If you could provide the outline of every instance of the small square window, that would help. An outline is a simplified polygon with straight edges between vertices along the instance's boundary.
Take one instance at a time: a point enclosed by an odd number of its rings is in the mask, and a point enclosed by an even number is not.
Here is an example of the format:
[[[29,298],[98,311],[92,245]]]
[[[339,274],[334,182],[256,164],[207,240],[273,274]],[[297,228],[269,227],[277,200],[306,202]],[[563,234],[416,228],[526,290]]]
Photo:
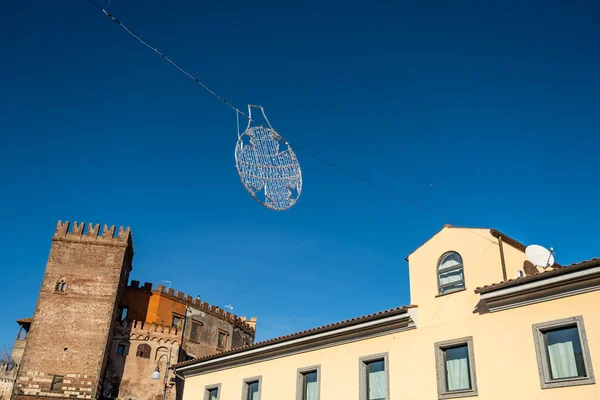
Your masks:
[[[541,385],[542,389],[549,388],[590,384],[595,383],[589,350],[582,317],[578,316],[544,323],[534,324],[533,330]]]
[[[62,386],[64,378],[63,376],[53,376],[53,379],[51,384],[50,391],[58,391],[62,389]]]
[[[260,377],[256,377],[244,379],[242,391],[242,400],[260,400],[261,383],[262,377],[258,376]]]
[[[200,331],[202,324],[202,323],[196,321],[192,321],[191,324],[190,336],[190,340],[196,342],[200,342]]]
[[[172,319],[172,325],[170,326],[180,328],[183,321],[183,317],[175,314],[173,314]]]
[[[219,400],[220,390],[221,385],[219,384],[217,385],[212,385],[205,387],[203,400]]]
[[[320,396],[320,383],[319,379],[320,373],[320,365],[298,369],[296,400],[319,400]]]
[[[227,341],[227,335],[229,335],[225,332],[220,330],[218,332],[217,345],[217,349],[221,350],[225,350],[226,349]]]
[[[465,397],[477,396],[477,385],[476,381],[473,345],[472,337],[471,337],[435,343],[436,373],[437,377],[438,395],[439,399],[445,399]]]
[[[360,400],[389,400],[389,378],[388,355],[387,353],[365,357],[361,357],[359,361],[360,381]]]

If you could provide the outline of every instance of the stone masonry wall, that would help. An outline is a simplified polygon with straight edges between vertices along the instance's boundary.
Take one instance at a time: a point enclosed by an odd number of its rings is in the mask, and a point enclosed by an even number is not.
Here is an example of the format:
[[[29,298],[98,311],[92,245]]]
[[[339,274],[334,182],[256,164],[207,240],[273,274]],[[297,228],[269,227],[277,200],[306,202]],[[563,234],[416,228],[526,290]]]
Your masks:
[[[171,384],[171,378],[175,378],[173,371],[167,368],[167,362],[169,354],[171,355],[171,364],[176,362],[182,337],[182,331],[174,327],[167,327],[142,321],[121,321],[113,330],[113,338],[102,391],[103,397],[115,399],[152,400],[161,398],[164,386],[164,377],[167,372],[167,385],[166,400],[175,399],[176,388]],[[152,373],[158,365],[161,379],[155,380],[151,379]],[[149,353],[142,354],[137,350],[141,346],[147,346]],[[123,354],[119,354],[119,346],[123,346],[125,350]]]
[[[119,294],[128,278],[133,252],[130,230],[121,227],[115,237],[115,227],[104,226],[103,234],[99,236],[99,225],[90,225],[85,233],[83,224],[75,223],[69,232],[69,221],[63,224],[59,221],[52,243],[50,254],[16,384],[17,399],[23,395],[40,397],[71,398],[96,398],[106,359],[106,349],[110,342],[110,332],[116,316]],[[62,388],[51,390],[54,375],[63,377]],[[58,280],[62,280],[67,284],[64,291],[56,290]]]

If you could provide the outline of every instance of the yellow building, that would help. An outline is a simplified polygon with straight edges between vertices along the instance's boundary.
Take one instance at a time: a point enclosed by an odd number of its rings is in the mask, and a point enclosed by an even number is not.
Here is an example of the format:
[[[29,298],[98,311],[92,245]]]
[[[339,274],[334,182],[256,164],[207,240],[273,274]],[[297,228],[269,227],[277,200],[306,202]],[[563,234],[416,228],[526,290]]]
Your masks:
[[[555,265],[545,269],[535,267],[527,261],[523,244],[495,230],[446,227],[407,257],[410,274],[411,306],[400,307],[176,364],[175,372],[185,379],[183,400],[375,400],[480,398],[485,400],[552,399],[586,400],[600,399],[600,386],[595,383],[593,365],[600,366],[600,258],[565,266]]]

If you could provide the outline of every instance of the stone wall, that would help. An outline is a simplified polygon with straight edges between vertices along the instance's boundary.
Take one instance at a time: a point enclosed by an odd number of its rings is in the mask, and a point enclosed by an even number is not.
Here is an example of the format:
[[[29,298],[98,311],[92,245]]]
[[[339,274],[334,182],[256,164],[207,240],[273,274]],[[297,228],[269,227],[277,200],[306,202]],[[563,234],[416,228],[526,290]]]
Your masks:
[[[10,399],[12,392],[13,386],[16,376],[17,370],[17,366],[13,363],[0,363],[0,399],[5,400]]]
[[[107,358],[106,350],[110,342],[110,333],[117,314],[120,296],[126,285],[133,255],[133,251],[130,230],[121,227],[115,236],[115,227],[104,226],[103,233],[99,236],[99,225],[90,224],[86,232],[84,224],[75,223],[69,231],[69,222],[64,223],[59,222],[53,240],[47,265],[16,383],[17,399],[22,395],[29,396],[74,398],[95,398]],[[63,380],[60,387],[52,387],[53,377]],[[57,289],[58,281],[62,285]]]
[[[171,356],[171,363],[176,362],[182,336],[182,332],[176,328],[167,327],[142,321],[124,321],[115,326],[102,392],[103,397],[112,399],[151,400],[160,399],[163,393],[165,372],[167,375],[167,384],[166,399],[170,400],[175,398],[174,376],[173,371],[168,369],[167,362]],[[153,380],[152,374],[158,365],[161,379]],[[119,345],[124,349],[123,354],[119,354]],[[144,349],[139,348],[144,345]]]

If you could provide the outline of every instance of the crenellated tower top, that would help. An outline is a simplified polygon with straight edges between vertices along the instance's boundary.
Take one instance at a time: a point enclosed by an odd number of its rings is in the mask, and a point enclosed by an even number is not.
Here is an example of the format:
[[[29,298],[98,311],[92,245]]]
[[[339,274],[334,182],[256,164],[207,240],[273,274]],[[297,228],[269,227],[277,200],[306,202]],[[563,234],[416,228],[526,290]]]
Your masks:
[[[128,288],[146,291],[155,295],[163,296],[179,303],[188,305],[190,307],[218,318],[234,326],[239,328],[244,332],[254,337],[256,333],[256,318],[245,319],[247,317],[241,317],[226,311],[219,307],[200,300],[198,297],[194,298],[190,295],[177,291],[172,288],[165,288],[165,286],[160,284],[154,290],[152,282],[145,282],[141,287],[140,281],[132,280]]]
[[[94,244],[120,246],[127,246],[132,244],[132,237],[130,228],[119,227],[118,231],[115,236],[115,226],[104,225],[100,235],[100,224],[95,224],[89,223],[86,230],[86,223],[79,223],[75,221],[72,226],[69,221],[63,222],[59,220],[52,240],[56,241],[77,242]]]

